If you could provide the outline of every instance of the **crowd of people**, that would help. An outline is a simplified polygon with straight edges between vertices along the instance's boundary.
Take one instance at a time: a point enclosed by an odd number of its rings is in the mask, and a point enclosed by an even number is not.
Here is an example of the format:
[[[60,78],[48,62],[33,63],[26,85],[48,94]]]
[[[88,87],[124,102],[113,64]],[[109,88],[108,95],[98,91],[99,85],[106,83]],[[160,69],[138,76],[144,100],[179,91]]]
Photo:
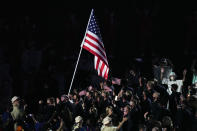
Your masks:
[[[89,15],[91,9],[65,9],[65,6],[60,7],[53,2],[48,5],[45,4],[39,9],[31,5],[34,10],[30,9],[25,9],[21,12],[16,10],[14,12],[8,8],[12,15],[7,14],[0,16],[0,35],[2,36],[0,40],[0,130],[11,131],[13,130],[42,131],[50,130],[65,131],[77,130],[82,131],[112,131],[116,130],[125,131],[193,131],[197,131],[197,68],[195,60],[191,71],[188,67],[182,71],[174,69],[172,63],[164,61],[159,64],[152,64],[154,55],[159,58],[159,54],[166,54],[171,57],[175,57],[176,68],[182,68],[183,64],[190,66],[190,56],[195,55],[197,56],[195,48],[196,42],[196,10],[189,10],[185,13],[180,13],[179,10],[174,11],[166,5],[174,5],[168,3],[162,5],[163,2],[156,1],[148,2],[137,1],[132,4],[123,3],[128,6],[119,10],[104,8],[97,10],[98,16],[102,17],[100,20],[105,45],[110,65],[110,74],[108,80],[104,80],[94,75],[86,75],[93,70],[93,62],[91,63],[84,51],[81,56],[78,70],[71,93],[67,95],[68,85],[72,76],[72,70],[76,61],[79,47]],[[135,56],[143,57],[145,62],[137,68],[133,67],[129,68],[128,72],[124,75],[126,64]],[[173,49],[170,42],[179,43],[176,50]],[[182,57],[180,66],[178,62],[177,56]],[[45,10],[41,11],[45,6],[49,7]],[[81,70],[85,70],[86,74],[82,74]],[[118,78],[111,77],[111,74],[118,77]],[[130,43],[132,43],[133,48],[130,48]],[[131,32],[125,34],[120,32]],[[176,38],[174,34],[178,34]],[[124,62],[123,58],[127,58]],[[3,13],[8,11],[4,10]]]
[[[12,106],[6,108],[1,116],[0,126],[0,130],[26,130],[30,131],[34,130],[39,131],[51,130],[56,131],[118,131],[116,130],[125,131],[197,131],[197,83],[195,65],[192,69],[193,73],[193,79],[189,85],[186,78],[187,76],[187,69],[183,69],[182,78],[178,77],[171,67],[171,65],[164,59],[160,65],[155,65],[155,77],[152,79],[148,79],[141,75],[139,71],[135,68],[131,68],[124,78],[120,79],[111,77],[107,80],[100,81],[98,88],[88,84],[86,89],[73,88],[70,94],[63,94],[58,97],[51,96],[46,99],[39,100],[35,106],[37,110],[33,111],[23,98],[15,95],[11,100]]]

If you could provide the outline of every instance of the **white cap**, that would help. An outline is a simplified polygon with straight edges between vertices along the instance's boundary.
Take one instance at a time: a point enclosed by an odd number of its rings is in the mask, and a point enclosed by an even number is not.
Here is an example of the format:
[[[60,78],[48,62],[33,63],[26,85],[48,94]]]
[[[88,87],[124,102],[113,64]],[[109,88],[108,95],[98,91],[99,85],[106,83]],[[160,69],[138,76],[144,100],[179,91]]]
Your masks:
[[[104,118],[102,122],[104,125],[109,124],[111,122],[111,118],[107,116],[107,117]]]
[[[176,76],[175,72],[171,72],[170,75],[171,76]]]
[[[75,123],[78,123],[83,120],[81,116],[77,116],[75,119]]]
[[[18,99],[20,98],[18,96],[14,96],[11,100],[12,104],[13,103]]]

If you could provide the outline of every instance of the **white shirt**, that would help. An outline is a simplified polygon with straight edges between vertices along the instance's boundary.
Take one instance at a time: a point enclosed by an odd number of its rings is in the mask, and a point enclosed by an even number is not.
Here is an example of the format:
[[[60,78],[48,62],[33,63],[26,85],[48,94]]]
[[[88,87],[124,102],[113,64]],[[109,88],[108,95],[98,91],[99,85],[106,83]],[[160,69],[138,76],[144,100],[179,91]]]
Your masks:
[[[101,128],[101,131],[116,131],[117,129],[117,127],[111,126],[107,126],[103,125]]]
[[[181,87],[182,89],[183,81],[184,80],[179,80],[171,81],[168,79],[163,79],[162,82],[162,84],[167,84],[168,86],[167,92],[168,92],[170,96],[172,94],[171,87],[172,84],[177,84],[178,86],[177,90],[175,91],[180,92],[182,92]]]

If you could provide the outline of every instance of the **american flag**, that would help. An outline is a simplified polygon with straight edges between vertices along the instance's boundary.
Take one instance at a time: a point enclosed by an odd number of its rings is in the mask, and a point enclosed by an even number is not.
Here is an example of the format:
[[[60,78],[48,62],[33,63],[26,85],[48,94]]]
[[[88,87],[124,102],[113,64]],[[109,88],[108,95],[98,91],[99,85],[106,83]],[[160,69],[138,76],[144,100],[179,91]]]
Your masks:
[[[88,25],[84,40],[83,44],[82,42],[82,47],[94,55],[94,64],[95,68],[97,71],[99,76],[103,77],[103,78],[107,79],[108,77],[109,68],[107,58],[105,51],[104,45],[102,40],[100,30],[98,25],[94,14],[94,10],[92,9]]]
[[[112,84],[117,85],[121,85],[121,79],[117,78],[112,78]]]

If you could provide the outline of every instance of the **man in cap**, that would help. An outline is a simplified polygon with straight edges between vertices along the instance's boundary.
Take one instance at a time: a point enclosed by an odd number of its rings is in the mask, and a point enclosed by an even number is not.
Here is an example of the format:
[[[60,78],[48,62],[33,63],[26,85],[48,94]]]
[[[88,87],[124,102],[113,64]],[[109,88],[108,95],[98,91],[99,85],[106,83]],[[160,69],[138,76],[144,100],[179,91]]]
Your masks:
[[[83,128],[83,118],[81,116],[77,116],[75,119],[75,123],[73,127],[72,131],[77,131],[79,130],[82,131],[80,130],[85,131],[85,128]]]
[[[14,130],[16,130],[18,126],[22,124],[23,122],[24,116],[25,118],[25,113],[24,109],[21,105],[20,98],[18,96],[14,96],[11,100],[13,107],[13,111],[12,109],[11,115],[13,119],[14,123]]]

